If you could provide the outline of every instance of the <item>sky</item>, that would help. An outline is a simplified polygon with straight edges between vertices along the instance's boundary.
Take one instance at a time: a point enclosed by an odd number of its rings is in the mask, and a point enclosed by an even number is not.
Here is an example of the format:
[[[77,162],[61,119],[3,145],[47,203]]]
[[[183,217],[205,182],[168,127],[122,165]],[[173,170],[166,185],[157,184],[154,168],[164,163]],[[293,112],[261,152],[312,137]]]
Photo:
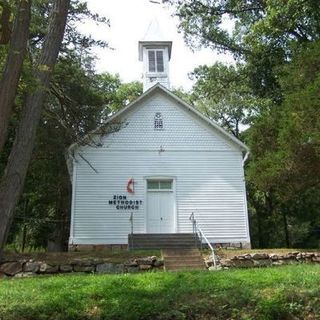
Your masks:
[[[95,38],[107,41],[112,49],[104,48],[105,49],[98,48],[93,50],[97,57],[96,69],[99,73],[102,72],[118,73],[122,81],[127,82],[138,80],[142,82],[142,62],[138,61],[138,41],[142,40],[152,19],[156,18],[158,20],[162,33],[168,36],[168,41],[173,41],[172,51],[172,55],[170,63],[170,78],[171,86],[175,88],[181,87],[186,90],[190,90],[193,82],[188,78],[188,74],[196,67],[203,64],[212,64],[217,61],[221,61],[227,63],[232,63],[232,57],[225,54],[219,54],[209,49],[205,49],[193,51],[185,45],[182,33],[178,33],[178,19],[172,16],[172,10],[161,4],[156,4],[152,3],[148,0],[87,0],[89,9],[94,12],[106,17],[110,20],[110,27],[105,26],[86,21],[82,23],[79,27],[83,33],[90,34]]]

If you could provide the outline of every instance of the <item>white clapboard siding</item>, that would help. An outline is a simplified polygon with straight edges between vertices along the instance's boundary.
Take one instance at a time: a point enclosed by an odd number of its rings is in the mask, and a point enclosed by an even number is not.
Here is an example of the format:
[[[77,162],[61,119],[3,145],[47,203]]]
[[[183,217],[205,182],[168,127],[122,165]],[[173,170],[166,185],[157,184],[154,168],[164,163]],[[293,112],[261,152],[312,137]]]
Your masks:
[[[206,124],[190,114],[191,112],[182,107],[175,107],[176,103],[171,99],[163,95],[158,94],[145,101],[142,105],[135,108],[122,118],[123,128],[119,131],[111,134],[107,136],[102,140],[104,148],[115,150],[148,150],[153,150],[162,146],[167,150],[199,150],[203,151],[208,150],[230,150],[230,146],[227,141],[218,134],[212,134],[212,129]],[[164,126],[164,130],[154,130],[154,117],[156,112],[161,112],[163,118]]]
[[[109,202],[114,195],[127,195],[128,200],[142,200],[143,202],[139,209],[134,211],[134,233],[146,233],[146,178],[151,177],[169,177],[175,180],[176,215],[175,222],[176,232],[192,232],[192,227],[189,217],[193,211],[204,232],[212,242],[250,242],[248,230],[244,177],[242,165],[242,154],[239,147],[191,112],[163,93],[157,92],[138,106],[134,106],[131,110],[122,116],[122,121],[127,125],[120,130],[102,138],[103,145],[99,147],[80,147],[75,154],[73,176],[73,210],[70,242],[76,244],[120,244],[127,243],[127,236],[130,231],[130,210],[117,210]],[[153,125],[155,112],[162,112],[164,124],[164,130],[155,131]],[[135,192],[132,196],[126,192],[126,184],[131,177],[135,180]]]

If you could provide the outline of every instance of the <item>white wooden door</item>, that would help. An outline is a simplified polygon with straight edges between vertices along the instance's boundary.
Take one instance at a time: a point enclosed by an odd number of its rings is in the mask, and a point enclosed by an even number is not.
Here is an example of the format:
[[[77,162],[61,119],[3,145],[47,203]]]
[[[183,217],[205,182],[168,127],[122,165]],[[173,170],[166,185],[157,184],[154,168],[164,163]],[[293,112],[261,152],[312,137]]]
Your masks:
[[[161,183],[161,179],[160,181],[152,181],[152,184],[148,181],[147,204],[147,233],[174,233],[174,219],[175,221],[174,212],[175,214],[174,205],[174,194],[172,188],[172,181],[166,180],[166,183]]]

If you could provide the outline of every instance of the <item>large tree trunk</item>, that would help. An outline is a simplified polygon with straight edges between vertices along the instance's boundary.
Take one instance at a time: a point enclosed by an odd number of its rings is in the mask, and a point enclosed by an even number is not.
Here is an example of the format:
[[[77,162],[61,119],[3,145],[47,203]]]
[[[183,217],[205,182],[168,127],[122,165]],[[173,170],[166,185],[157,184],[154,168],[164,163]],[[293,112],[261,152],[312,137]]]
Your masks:
[[[26,51],[27,43],[29,35],[29,29],[31,13],[31,1],[20,0],[18,4],[18,9],[11,38],[9,50],[6,62],[0,83],[0,154],[7,138],[7,130],[12,107],[15,98],[22,67]]]
[[[6,242],[9,230],[11,226],[15,208],[23,188],[24,182],[36,137],[36,130],[40,119],[41,111],[49,84],[53,69],[57,59],[64,33],[70,0],[55,0],[54,4],[52,8],[48,30],[38,62],[35,68],[34,76],[38,84],[32,93],[28,94],[14,142],[8,161],[4,175],[0,184],[0,256]]]

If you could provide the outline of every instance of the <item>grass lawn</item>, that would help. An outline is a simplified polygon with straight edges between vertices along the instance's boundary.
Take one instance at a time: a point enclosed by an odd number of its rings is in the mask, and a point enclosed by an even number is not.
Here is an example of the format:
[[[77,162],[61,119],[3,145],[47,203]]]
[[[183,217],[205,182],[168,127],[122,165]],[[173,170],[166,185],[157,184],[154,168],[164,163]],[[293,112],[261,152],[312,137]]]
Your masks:
[[[320,319],[320,265],[295,265],[279,267],[241,270],[237,269],[217,272],[150,273],[138,274],[110,275],[62,275],[22,279],[0,280],[0,320],[45,319],[59,320],[86,319],[243,319]]]

